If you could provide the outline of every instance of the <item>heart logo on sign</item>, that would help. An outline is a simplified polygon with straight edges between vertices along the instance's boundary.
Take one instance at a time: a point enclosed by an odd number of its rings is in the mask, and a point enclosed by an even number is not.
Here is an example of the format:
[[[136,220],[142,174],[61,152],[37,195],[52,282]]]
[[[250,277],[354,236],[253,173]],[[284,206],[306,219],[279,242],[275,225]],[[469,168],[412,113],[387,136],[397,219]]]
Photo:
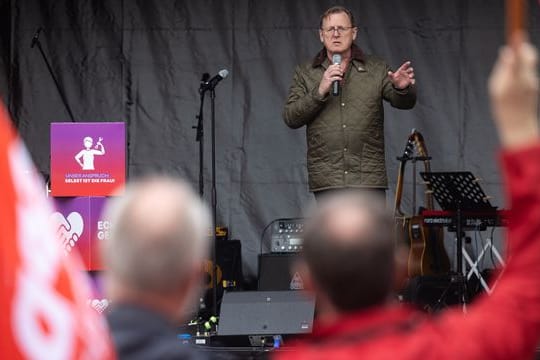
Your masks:
[[[76,212],[72,212],[66,217],[59,212],[54,212],[51,216],[51,220],[57,235],[61,240],[64,247],[65,252],[68,253],[73,249],[80,237],[84,229],[84,222],[82,217],[80,213]]]
[[[106,310],[109,305],[109,300],[107,299],[89,299],[88,301],[89,305],[99,313],[101,314],[102,313]]]

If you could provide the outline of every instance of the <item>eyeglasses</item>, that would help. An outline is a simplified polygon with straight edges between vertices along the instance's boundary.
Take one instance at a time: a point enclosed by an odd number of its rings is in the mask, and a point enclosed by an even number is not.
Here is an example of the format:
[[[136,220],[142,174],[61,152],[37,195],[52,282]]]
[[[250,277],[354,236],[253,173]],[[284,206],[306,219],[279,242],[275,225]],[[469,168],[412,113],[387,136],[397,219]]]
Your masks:
[[[352,26],[348,27],[338,26],[333,26],[335,27],[331,27],[322,29],[323,32],[328,35],[332,35],[336,32],[340,35],[344,33],[346,33],[354,27]]]

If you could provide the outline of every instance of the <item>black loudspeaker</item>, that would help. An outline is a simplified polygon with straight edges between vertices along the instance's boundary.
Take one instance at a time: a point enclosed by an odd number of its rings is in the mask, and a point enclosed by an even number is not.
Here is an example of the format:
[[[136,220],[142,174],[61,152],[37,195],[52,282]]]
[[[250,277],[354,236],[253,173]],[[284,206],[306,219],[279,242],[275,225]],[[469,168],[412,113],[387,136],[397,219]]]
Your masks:
[[[315,301],[312,295],[302,291],[251,291],[237,292],[225,292],[221,306],[218,329],[218,335],[277,335],[310,333],[312,329],[314,314]]]
[[[222,287],[231,287],[242,288],[243,276],[241,252],[241,244],[240,240],[225,240],[221,241],[218,241],[216,255],[217,259],[217,263],[220,267],[222,271]],[[228,283],[223,286],[223,281],[229,282]]]
[[[259,278],[258,289],[266,291],[297,290],[303,290],[303,281],[299,274],[291,272],[292,265],[299,258],[299,254],[289,253],[283,254],[265,254],[259,255]]]
[[[224,289],[243,289],[243,277],[241,251],[241,244],[240,240],[218,240],[216,250],[217,267],[216,274],[218,308],[219,302],[223,295]],[[206,274],[205,284],[206,290],[203,300],[204,304],[201,312],[202,315],[211,308],[212,300],[213,282],[212,263],[209,259],[206,263],[204,270]]]

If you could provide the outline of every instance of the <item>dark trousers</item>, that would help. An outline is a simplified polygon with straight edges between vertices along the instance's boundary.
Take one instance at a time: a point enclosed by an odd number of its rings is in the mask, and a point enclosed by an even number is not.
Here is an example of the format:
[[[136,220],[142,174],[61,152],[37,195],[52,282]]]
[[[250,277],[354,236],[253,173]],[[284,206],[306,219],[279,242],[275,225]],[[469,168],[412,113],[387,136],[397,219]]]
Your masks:
[[[339,188],[322,190],[318,191],[314,191],[313,193],[317,202],[319,202],[326,198],[326,197],[338,194],[342,192],[354,192],[358,191],[358,192],[370,194],[376,197],[380,197],[382,201],[386,201],[386,189],[382,188],[357,188],[347,187],[345,188]]]

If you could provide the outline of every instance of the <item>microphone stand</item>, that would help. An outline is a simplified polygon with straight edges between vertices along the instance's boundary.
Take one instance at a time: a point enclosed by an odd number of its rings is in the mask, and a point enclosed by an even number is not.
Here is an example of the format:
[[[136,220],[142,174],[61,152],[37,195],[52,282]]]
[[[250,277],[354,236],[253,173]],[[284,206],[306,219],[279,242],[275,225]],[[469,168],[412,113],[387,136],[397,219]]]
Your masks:
[[[216,159],[215,114],[215,89],[210,87],[211,111],[211,150],[212,172],[212,223],[213,245],[211,250],[212,264],[212,277],[213,281],[212,302],[212,313],[217,316],[217,266],[216,262],[217,244],[216,223],[217,215],[217,202],[216,179]]]
[[[208,74],[204,74],[199,91],[200,93],[200,104],[199,113],[196,117],[199,123],[191,128],[196,129],[196,139],[199,143],[199,194],[203,199],[204,191],[204,183],[203,179],[204,159],[203,161],[204,153],[203,140],[204,136],[203,119],[204,98],[206,90],[210,91],[211,107],[211,161],[212,191],[211,195],[212,213],[212,225],[213,243],[211,247],[212,277],[212,314],[217,316],[217,266],[216,262],[217,252],[217,237],[216,230],[217,208],[216,172],[216,147],[215,124],[215,85],[206,89]]]
[[[204,145],[203,140],[204,136],[203,119],[203,111],[205,92],[200,90],[200,104],[199,113],[196,117],[198,121],[197,126],[194,126],[191,128],[196,129],[196,140],[199,144],[199,194],[202,200],[204,193],[204,171],[203,173],[204,165],[204,158],[203,160],[204,152]]]
[[[65,95],[60,85],[55,76],[51,66],[44,52],[40,41],[38,36],[41,29],[39,29],[34,38],[32,42],[31,49],[36,45],[46,65],[50,75],[54,82],[57,90],[60,96],[64,106],[70,116],[71,122],[75,122],[75,119],[66,99]]]

